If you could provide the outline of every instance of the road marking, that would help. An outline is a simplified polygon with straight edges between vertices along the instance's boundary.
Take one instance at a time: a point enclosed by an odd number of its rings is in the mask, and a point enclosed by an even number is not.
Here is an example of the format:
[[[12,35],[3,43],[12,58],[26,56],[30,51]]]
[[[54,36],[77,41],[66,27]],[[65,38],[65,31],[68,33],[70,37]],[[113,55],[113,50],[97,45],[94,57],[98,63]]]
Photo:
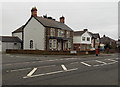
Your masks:
[[[109,64],[113,64],[117,62],[110,62],[112,63],[107,63]]]
[[[67,71],[67,67],[66,69],[65,65],[62,64],[61,67],[62,65],[63,70]]]
[[[32,75],[37,69],[38,68],[34,68],[31,72],[27,74],[28,78],[30,76],[32,76]]]
[[[24,69],[19,69],[7,71],[5,72],[13,72],[26,70],[30,69],[32,68],[22,68]]]
[[[83,64],[87,66],[91,66],[91,65],[84,62],[80,62]]]
[[[75,69],[70,69],[66,71],[58,71],[46,73],[40,74],[30,76],[26,76],[22,78],[29,78],[42,76],[55,74],[64,72],[68,72],[77,70],[79,68],[73,68]]]
[[[100,63],[107,64],[107,63],[102,61],[96,60],[95,61]]]
[[[118,62],[118,61],[111,59],[106,59],[114,62]]]
[[[8,70],[5,72],[12,72],[21,71],[25,70],[32,69],[31,67],[27,68],[23,68],[19,69]],[[48,65],[50,66],[45,66],[35,67],[38,68],[43,68],[57,66],[55,65]]]

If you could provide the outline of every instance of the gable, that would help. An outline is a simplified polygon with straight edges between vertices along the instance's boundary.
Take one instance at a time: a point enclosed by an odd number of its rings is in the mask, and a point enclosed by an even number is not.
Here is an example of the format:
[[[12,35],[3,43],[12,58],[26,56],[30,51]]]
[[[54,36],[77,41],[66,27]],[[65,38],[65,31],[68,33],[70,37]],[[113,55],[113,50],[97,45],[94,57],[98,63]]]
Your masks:
[[[87,32],[85,32],[80,36],[85,37],[92,37],[92,35],[86,31]]]

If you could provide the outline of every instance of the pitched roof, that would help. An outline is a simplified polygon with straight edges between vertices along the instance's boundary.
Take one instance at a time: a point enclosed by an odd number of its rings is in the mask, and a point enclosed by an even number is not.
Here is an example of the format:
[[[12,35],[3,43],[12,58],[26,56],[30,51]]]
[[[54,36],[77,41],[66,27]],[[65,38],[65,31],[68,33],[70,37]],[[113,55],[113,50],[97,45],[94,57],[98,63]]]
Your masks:
[[[100,38],[100,43],[107,44],[111,42],[115,42],[113,43],[117,42],[113,39],[109,37],[105,37],[107,36]]]
[[[99,33],[95,33],[89,32],[92,36],[92,38],[96,38],[94,39],[99,38],[100,38],[100,37]]]
[[[16,30],[11,33],[17,33],[22,32],[25,25],[22,26]]]
[[[22,42],[18,37],[10,36],[0,36],[0,41],[5,42]]]
[[[74,34],[74,36],[80,36],[87,31],[75,31]]]
[[[38,17],[33,17],[36,19],[42,24],[44,25],[42,26],[49,27],[57,28],[65,30],[74,31],[72,29],[65,24],[51,19],[40,17],[36,16]]]

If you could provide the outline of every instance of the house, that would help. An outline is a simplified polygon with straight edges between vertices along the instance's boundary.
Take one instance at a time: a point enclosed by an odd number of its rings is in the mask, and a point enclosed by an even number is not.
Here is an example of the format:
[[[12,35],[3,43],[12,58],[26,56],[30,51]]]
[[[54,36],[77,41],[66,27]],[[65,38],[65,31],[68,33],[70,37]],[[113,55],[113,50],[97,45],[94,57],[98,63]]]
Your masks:
[[[108,48],[113,48],[113,49],[117,47],[116,41],[113,39],[109,37],[104,35],[104,36],[100,38],[100,47],[104,49],[105,47],[105,49]]]
[[[5,49],[21,49],[21,42],[22,42],[18,37],[8,36],[0,36],[0,51],[4,52],[5,51],[7,50]]]
[[[18,36],[22,41],[22,47],[23,49],[34,50],[49,50],[47,51],[52,50],[71,50],[73,46],[73,30],[65,24],[65,17],[61,16],[59,21],[57,21],[51,17],[43,16],[44,17],[40,16],[37,16],[37,8],[35,7],[31,9],[31,16],[30,18],[25,25],[22,26],[16,30],[12,32],[13,37],[14,36]]]
[[[86,50],[91,48],[91,43],[92,45],[91,39],[92,41],[92,36],[88,31],[88,29],[84,29],[83,31],[75,31],[74,33],[73,40],[74,50]]]

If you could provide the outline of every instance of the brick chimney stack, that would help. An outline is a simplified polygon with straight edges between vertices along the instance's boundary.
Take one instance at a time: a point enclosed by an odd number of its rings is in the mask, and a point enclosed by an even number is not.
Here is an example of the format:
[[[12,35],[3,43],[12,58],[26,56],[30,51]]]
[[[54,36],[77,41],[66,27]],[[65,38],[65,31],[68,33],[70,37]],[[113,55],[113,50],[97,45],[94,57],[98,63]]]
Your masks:
[[[31,16],[36,16],[37,18],[37,9],[38,8],[34,7],[31,9]]]
[[[65,23],[65,17],[61,16],[63,17],[60,17],[60,21],[61,23]]]

